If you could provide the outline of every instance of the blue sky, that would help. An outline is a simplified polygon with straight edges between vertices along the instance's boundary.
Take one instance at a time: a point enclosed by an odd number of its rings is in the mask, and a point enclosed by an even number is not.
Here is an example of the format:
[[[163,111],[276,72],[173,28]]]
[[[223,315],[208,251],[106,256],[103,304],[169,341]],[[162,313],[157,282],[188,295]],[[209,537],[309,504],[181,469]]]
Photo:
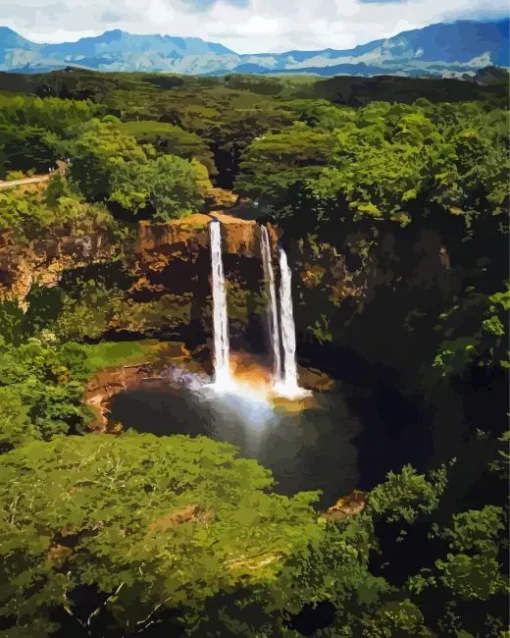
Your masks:
[[[507,0],[52,0],[0,0],[0,25],[9,26],[30,39],[42,42],[55,42],[99,34],[110,29],[121,29],[135,33],[161,33],[179,36],[193,36],[221,43],[239,53],[282,51],[292,49],[349,48],[377,38],[388,37],[402,31],[425,26],[437,22],[462,18],[492,18],[507,15]]]

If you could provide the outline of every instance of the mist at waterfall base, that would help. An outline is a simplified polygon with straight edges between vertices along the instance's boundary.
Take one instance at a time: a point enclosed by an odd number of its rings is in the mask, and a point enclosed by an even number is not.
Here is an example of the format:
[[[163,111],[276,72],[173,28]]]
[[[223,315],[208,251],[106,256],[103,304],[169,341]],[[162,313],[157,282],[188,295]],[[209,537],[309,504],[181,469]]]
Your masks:
[[[216,218],[209,224],[211,259],[211,280],[213,303],[213,327],[214,349],[213,355],[214,379],[212,383],[204,383],[199,387],[194,388],[197,399],[209,405],[212,415],[217,415],[229,422],[234,417],[250,440],[245,442],[246,451],[256,454],[260,446],[260,441],[264,428],[274,421],[274,411],[269,400],[267,383],[263,384],[243,381],[233,374],[229,338],[227,297],[223,263],[221,225]],[[270,286],[271,294],[270,301],[272,324],[271,333],[273,348],[275,382],[281,382],[281,361],[278,331],[274,276],[271,261],[271,249],[267,229],[263,226],[261,236],[261,250],[263,261],[266,285]]]
[[[112,422],[121,422],[125,430],[133,429],[138,432],[166,436],[177,434],[203,436],[237,445],[241,456],[255,459],[271,470],[276,481],[275,492],[288,495],[307,490],[322,490],[322,495],[317,507],[328,507],[354,489],[369,489],[382,481],[390,470],[398,471],[406,462],[420,469],[428,452],[427,438],[419,439],[423,428],[416,427],[420,416],[394,389],[381,387],[380,382],[370,378],[370,370],[355,357],[350,357],[345,369],[351,380],[338,382],[334,390],[323,393],[315,393],[307,408],[291,412],[264,401],[257,402],[253,396],[244,397],[226,392],[222,397],[208,387],[212,379],[183,371],[177,367],[168,369],[168,381],[162,386],[161,382],[146,383],[144,388],[128,390],[114,396],[110,404],[110,418]]]
[[[208,384],[210,380],[191,375],[172,387],[132,390],[116,395],[110,405],[112,421],[121,421],[126,429],[132,428],[139,432],[148,432],[158,435],[186,434],[192,436],[204,435],[218,441],[229,442],[239,447],[241,456],[255,459],[273,472],[276,481],[275,492],[289,495],[306,490],[323,490],[322,505],[329,506],[340,496],[360,485],[356,439],[363,431],[362,419],[352,414],[345,398],[338,392],[316,396],[312,407],[294,412],[276,409],[263,397],[259,400],[250,393],[228,392],[218,394]]]

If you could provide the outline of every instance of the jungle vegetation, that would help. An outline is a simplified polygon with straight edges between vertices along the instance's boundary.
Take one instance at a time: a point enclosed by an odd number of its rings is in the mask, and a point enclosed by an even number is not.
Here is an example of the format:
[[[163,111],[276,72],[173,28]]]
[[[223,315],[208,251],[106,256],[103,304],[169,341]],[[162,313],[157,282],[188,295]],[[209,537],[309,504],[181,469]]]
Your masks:
[[[508,494],[509,464],[507,418],[509,277],[507,271],[509,146],[505,80],[483,86],[451,80],[331,78],[327,80],[234,76],[203,78],[133,74],[97,74],[73,69],[44,75],[0,75],[0,180],[45,173],[63,159],[69,168],[42,189],[0,191],[0,250],[17,250],[48,234],[106,232],[116,249],[102,273],[73,272],[56,287],[33,286],[24,309],[11,299],[0,305],[0,637],[17,638],[80,636],[365,637],[508,638]],[[346,318],[347,303],[331,295],[326,267],[301,313],[312,312],[299,334],[300,348],[328,354],[332,361],[347,338],[373,369],[386,365],[395,388],[414,401],[435,447],[425,467],[402,465],[371,489],[366,509],[356,516],[328,522],[316,512],[317,493],[305,492],[289,497],[276,494],[270,472],[254,461],[241,458],[234,447],[202,437],[159,437],[129,432],[114,436],[87,433],[91,415],[82,400],[85,384],[96,369],[135,358],[147,350],[144,340],[111,346],[101,340],[123,315],[130,318],[133,334],[151,338],[164,323],[186,324],[189,310],[163,296],[143,305],[130,294],[121,265],[139,220],[168,221],[202,209],[211,186],[232,190],[251,204],[261,219],[279,225],[290,240],[314,254],[344,254],[354,276],[370,265],[372,251],[380,249],[396,270],[391,290],[381,289],[367,314]],[[427,283],[414,282],[413,239],[424,232],[439,234],[453,264],[463,273],[454,289],[440,295]],[[396,238],[392,251],[381,242],[386,231]]]

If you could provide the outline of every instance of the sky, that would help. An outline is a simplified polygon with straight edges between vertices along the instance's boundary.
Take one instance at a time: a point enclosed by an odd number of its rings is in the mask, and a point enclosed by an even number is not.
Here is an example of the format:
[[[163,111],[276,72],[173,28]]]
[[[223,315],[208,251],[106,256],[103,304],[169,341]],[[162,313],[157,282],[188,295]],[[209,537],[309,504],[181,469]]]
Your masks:
[[[377,39],[391,36],[403,31],[443,21],[458,19],[487,19],[508,16],[508,0],[0,0],[0,25],[10,27],[28,39],[38,42],[74,41],[82,37],[98,35],[107,30],[120,29],[134,33],[158,33],[184,37],[191,36],[223,44],[238,53],[279,52],[293,49],[308,50],[328,48],[345,49]]]

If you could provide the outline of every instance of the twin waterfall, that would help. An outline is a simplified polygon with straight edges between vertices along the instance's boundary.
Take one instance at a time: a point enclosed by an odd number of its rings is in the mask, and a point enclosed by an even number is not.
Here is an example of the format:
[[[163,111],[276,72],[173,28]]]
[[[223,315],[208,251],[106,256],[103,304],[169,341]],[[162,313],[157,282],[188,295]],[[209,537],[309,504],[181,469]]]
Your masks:
[[[299,387],[296,360],[296,342],[293,312],[291,280],[292,273],[287,261],[286,253],[281,246],[278,247],[280,272],[280,314],[278,310],[278,303],[270,240],[266,226],[260,226],[260,241],[265,283],[268,295],[268,312],[273,362],[273,388],[276,394],[290,398],[295,398],[309,393]],[[221,237],[221,225],[217,219],[209,224],[210,234],[212,269],[214,350],[214,385],[221,390],[232,388],[233,382],[229,360],[229,344],[227,302],[222,258]]]

